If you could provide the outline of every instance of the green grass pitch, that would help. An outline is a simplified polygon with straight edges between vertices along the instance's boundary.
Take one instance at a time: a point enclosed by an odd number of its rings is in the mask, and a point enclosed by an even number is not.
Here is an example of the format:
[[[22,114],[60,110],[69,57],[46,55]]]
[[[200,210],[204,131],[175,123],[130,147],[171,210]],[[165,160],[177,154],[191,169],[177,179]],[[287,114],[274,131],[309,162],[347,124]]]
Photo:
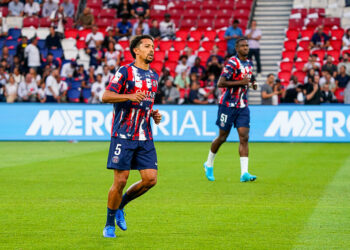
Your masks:
[[[226,143],[217,156],[215,164],[215,182],[209,182],[205,179],[202,164],[207,156],[210,143],[157,143],[159,174],[157,186],[144,196],[128,204],[126,208],[127,232],[117,231],[117,239],[106,239],[101,236],[105,224],[107,193],[112,181],[112,171],[105,170],[109,142],[81,142],[74,144],[66,142],[0,142],[0,249],[350,249],[350,144],[250,143],[250,172],[259,176],[255,183],[239,183],[240,172],[237,143]],[[132,171],[128,185],[139,179],[139,172]]]

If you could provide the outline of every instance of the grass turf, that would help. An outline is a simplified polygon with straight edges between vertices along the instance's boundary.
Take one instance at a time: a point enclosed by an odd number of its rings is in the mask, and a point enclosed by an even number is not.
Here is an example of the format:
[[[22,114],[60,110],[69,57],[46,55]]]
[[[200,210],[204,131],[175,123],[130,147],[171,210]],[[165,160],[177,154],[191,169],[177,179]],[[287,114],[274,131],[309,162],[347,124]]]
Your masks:
[[[75,144],[64,142],[0,142],[0,173],[0,248],[9,249],[294,249],[350,249],[350,211],[350,188],[348,184],[350,172],[349,144],[300,144],[250,143],[250,172],[259,176],[255,183],[239,183],[240,172],[237,143],[227,143],[221,149],[215,161],[215,182],[209,182],[205,179],[202,164],[207,155],[210,143],[157,143],[159,174],[157,186],[145,195],[130,203],[126,208],[128,229],[125,233],[118,230],[116,239],[106,239],[101,236],[105,221],[107,193],[112,181],[112,172],[105,169],[109,142],[82,142]],[[128,185],[139,179],[138,171],[132,171]]]

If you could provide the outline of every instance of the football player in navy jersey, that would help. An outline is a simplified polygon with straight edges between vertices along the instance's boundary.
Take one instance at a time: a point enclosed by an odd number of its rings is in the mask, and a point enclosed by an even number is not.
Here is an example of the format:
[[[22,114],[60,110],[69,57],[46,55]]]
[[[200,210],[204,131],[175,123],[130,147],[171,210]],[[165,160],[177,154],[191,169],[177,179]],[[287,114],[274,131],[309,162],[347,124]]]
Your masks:
[[[154,99],[158,88],[158,75],[154,71],[150,69],[150,64],[153,60],[154,56],[154,50],[153,37],[146,35],[140,35],[131,40],[130,45],[130,51],[135,60],[133,63],[120,67],[108,85],[102,99],[106,103],[113,103],[114,111],[112,123],[111,140],[107,164],[107,168],[114,170],[114,181],[109,191],[107,209],[107,221],[103,233],[104,237],[116,237],[115,232],[115,220],[120,229],[127,230],[124,214],[124,208],[126,204],[145,193],[157,183],[157,156],[153,141],[151,126],[151,118],[153,118],[156,124],[160,123],[162,117],[158,110],[153,110]],[[126,184],[131,169],[139,170],[141,176],[141,180],[131,185],[123,196],[123,190]]]
[[[247,58],[249,50],[248,42],[246,38],[241,38],[236,41],[236,46],[237,55],[230,58],[223,69],[220,77],[218,81],[218,86],[226,90],[220,99],[217,119],[216,124],[219,128],[219,136],[212,142],[207,161],[204,164],[205,173],[208,180],[213,181],[215,180],[213,172],[214,162],[214,158],[220,147],[226,140],[233,125],[237,129],[239,137],[239,150],[241,170],[240,182],[244,182],[257,180],[255,176],[248,173],[248,143],[250,123],[250,113],[247,101],[247,92],[249,87],[256,89],[257,87],[254,81],[252,73],[252,63]]]

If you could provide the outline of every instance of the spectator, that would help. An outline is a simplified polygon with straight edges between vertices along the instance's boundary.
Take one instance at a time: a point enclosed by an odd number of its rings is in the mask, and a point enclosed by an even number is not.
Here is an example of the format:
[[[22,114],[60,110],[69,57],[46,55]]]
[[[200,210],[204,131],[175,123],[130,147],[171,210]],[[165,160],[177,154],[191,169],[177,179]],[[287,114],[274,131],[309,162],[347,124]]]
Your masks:
[[[150,34],[154,39],[159,40],[160,40],[161,37],[159,28],[158,27],[158,21],[155,19],[153,19],[152,22],[152,27],[150,29]]]
[[[69,63],[65,63],[62,67],[61,72],[61,76],[67,78],[72,78],[76,67],[77,65],[76,61],[74,60],[73,60]]]
[[[281,83],[280,79],[276,79],[275,83],[273,87],[273,92],[278,94],[272,96],[272,105],[278,105],[285,96],[285,91]]]
[[[74,4],[68,0],[63,0],[62,4],[60,5],[63,7],[65,16],[70,18],[74,18],[74,14],[75,10]]]
[[[335,79],[332,77],[331,72],[326,71],[325,70],[324,75],[319,81],[319,85],[321,89],[322,90],[325,84],[329,84],[331,90],[334,94],[336,88]]]
[[[305,98],[305,104],[313,105],[317,105],[321,103],[321,93],[319,83],[319,79],[320,79],[318,75],[315,75],[314,80],[312,83],[308,83],[304,86],[304,90],[303,90]]]
[[[97,69],[102,63],[104,59],[104,55],[105,53],[103,48],[102,50],[101,44],[97,44],[96,47],[96,48],[87,49],[87,53],[89,54],[90,58],[90,66],[92,66],[96,68]]]
[[[350,104],[350,84],[348,84],[344,91],[344,104]]]
[[[209,62],[213,59],[211,58],[215,56],[218,60],[218,61],[222,68],[222,64],[224,63],[224,58],[218,54],[219,50],[218,46],[216,45],[215,44],[210,52],[211,54],[209,58],[208,59],[206,64],[207,64],[208,66]]]
[[[304,65],[303,70],[305,72],[310,71],[308,70],[313,69],[318,72],[320,70],[321,66],[322,65],[318,62],[317,61],[318,56],[315,54],[311,54],[313,55],[309,55],[308,62]]]
[[[25,62],[24,63],[25,59],[25,48],[26,48],[28,44],[28,40],[27,37],[23,36],[21,38],[21,42],[17,45],[16,50],[16,54],[19,58],[20,62],[21,60],[21,65],[24,66]]]
[[[216,94],[220,94],[218,93],[221,91],[219,91],[216,93],[217,87],[216,89],[217,83],[217,82],[215,78],[215,74],[213,73],[209,73],[208,76],[208,78],[203,87],[203,88],[208,95],[208,101],[210,104],[214,104],[215,102]]]
[[[195,61],[197,57],[193,52],[193,49],[189,47],[188,46],[185,50],[187,58],[187,66],[190,70],[194,65]]]
[[[128,19],[132,17],[131,13],[132,7],[132,6],[129,2],[128,0],[122,0],[121,3],[120,2],[117,9],[117,13],[118,17],[123,18],[121,17],[126,17]]]
[[[325,84],[323,87],[322,91],[321,92],[321,102],[324,103],[333,103],[337,102],[337,100],[333,92],[331,91],[330,90],[330,84]]]
[[[64,81],[58,73],[57,71],[57,73],[56,80],[58,84],[59,90],[59,95],[61,104],[62,102],[65,103],[67,102],[67,96],[68,86],[67,82]]]
[[[61,39],[64,37],[64,25],[66,22],[66,17],[65,15],[63,6],[61,5],[57,10],[52,12],[50,16],[50,17],[52,24],[50,24],[54,27],[57,34]]]
[[[2,49],[1,61],[5,60],[7,64],[7,68],[8,67],[13,64],[13,56],[9,54],[9,50],[7,46],[4,46]]]
[[[20,69],[19,67],[15,67],[13,71],[13,76],[15,80],[16,85],[18,86],[20,82],[24,81],[24,76],[21,74]]]
[[[191,89],[189,95],[189,102],[192,104],[207,104],[209,103],[207,99],[208,95],[200,86],[198,82],[195,81],[191,83]]]
[[[141,0],[137,0],[137,2],[133,4],[131,12],[132,16],[134,16],[136,18],[140,16],[147,18],[149,17],[150,10],[149,9],[149,5]]]
[[[24,4],[18,0],[13,0],[9,3],[8,8],[9,14],[7,15],[12,16],[23,16],[24,12],[23,14],[24,8]]]
[[[190,80],[186,72],[184,70],[182,73],[177,75],[175,78],[174,84],[180,89],[184,89],[189,87]]]
[[[350,49],[350,29],[347,29],[342,39],[343,45],[342,43],[343,47],[343,48],[341,49],[346,50]]]
[[[189,72],[189,68],[187,64],[187,59],[188,59],[187,55],[181,55],[179,59],[179,64],[176,66],[175,71],[177,75],[181,75],[184,71],[187,75]]]
[[[45,0],[44,5],[43,3],[42,16],[45,17],[50,17],[53,12],[57,11],[58,7],[57,3],[56,3],[51,0]]]
[[[299,84],[294,87],[288,88],[285,92],[285,96],[283,100],[284,103],[288,103],[303,104],[304,97],[303,94],[303,89],[301,84]]]
[[[31,74],[32,81],[33,81],[38,85],[36,86],[40,86],[41,81],[41,77],[34,68],[31,68],[29,71],[30,76]]]
[[[84,65],[80,64],[76,70],[74,74],[74,78],[76,78],[80,81],[84,81],[88,79],[88,75],[86,73],[84,69]]]
[[[87,35],[86,39],[86,43],[88,48],[92,49],[96,48],[97,44],[98,46],[102,45],[104,38],[103,34],[100,32],[98,32],[98,27],[95,25],[93,25],[92,30],[92,32]]]
[[[222,63],[221,65],[217,56],[211,56],[211,59],[208,64],[207,69],[207,75],[214,74],[215,80],[218,80],[220,76],[222,69]]]
[[[131,23],[128,20],[127,14],[122,16],[122,21],[120,21],[117,25],[117,36],[120,37],[127,37],[131,35],[132,31],[133,28]]]
[[[25,58],[27,58],[27,64],[29,68],[35,68],[37,71],[41,65],[40,56],[40,52],[38,46],[37,47],[38,40],[37,38],[33,38],[32,41],[32,43],[25,47]]]
[[[55,31],[54,27],[50,27],[50,33],[47,37],[45,41],[45,44],[46,48],[55,50],[56,49],[61,49],[62,45],[61,47],[60,35]]]
[[[12,103],[16,101],[17,97],[17,91],[18,87],[12,74],[11,76],[10,74],[9,79],[7,84],[6,82],[5,88],[5,92],[6,102],[8,103]]]
[[[38,88],[37,87],[36,83],[33,81],[32,80],[31,75],[28,73],[25,78],[25,81],[21,82],[18,87],[18,101],[21,102],[36,102],[36,96]]]
[[[84,29],[90,29],[95,23],[94,17],[91,12],[90,8],[86,7],[80,15],[78,20],[76,24],[76,26],[80,27]]]
[[[158,85],[158,89],[163,89],[163,88],[165,85],[166,80],[170,79],[172,83],[173,81],[174,83],[174,79],[170,74],[170,72],[168,68],[164,67],[161,74],[159,78]]]
[[[107,37],[106,35],[102,44],[102,47],[106,49],[108,49],[108,45],[110,41],[111,42],[114,44],[117,44],[118,39],[115,35],[115,30],[111,28],[108,28],[108,32]]]
[[[350,75],[350,69],[349,54],[347,53],[346,52],[343,56],[342,60],[338,65],[338,71],[340,71],[340,67],[343,66],[347,67],[346,68],[346,74],[349,75]]]
[[[226,31],[224,37],[226,41],[227,39],[227,52],[229,56],[237,55],[236,54],[235,45],[236,41],[238,38],[243,36],[243,34],[241,28],[238,27],[239,23],[239,20],[235,19],[233,22],[232,26],[228,27]]]
[[[178,89],[175,87],[173,85],[172,81],[169,79],[165,81],[165,85],[163,88],[164,95],[162,103],[165,104],[177,104],[179,97],[180,99],[180,94]]]
[[[119,68],[120,60],[121,55],[119,51],[116,50],[113,42],[110,42],[108,46],[108,50],[105,53],[104,57],[105,63],[109,68],[109,70],[117,69]]]
[[[336,76],[335,81],[336,88],[346,88],[350,80],[350,76],[346,74],[346,68],[344,65],[340,67],[339,74]]]
[[[13,74],[14,68],[16,68],[17,67],[21,69],[22,71],[22,65],[18,55],[14,55],[13,58],[13,63],[10,65],[9,72],[12,72]]]
[[[4,18],[0,17],[0,38],[7,38],[8,34],[8,28],[6,22],[2,19]]]
[[[143,34],[148,35],[150,31],[149,26],[147,22],[145,22],[145,17],[143,16],[138,16],[138,20],[133,26],[132,36],[133,35],[137,35],[136,33],[136,29],[139,28],[141,28],[141,34]]]
[[[27,0],[27,2],[24,7],[24,15],[27,16],[38,16],[40,11],[40,7],[39,3],[35,2],[33,1],[35,0]]]
[[[310,69],[307,73],[307,74],[304,79],[304,84],[309,83],[307,82],[312,82],[316,73],[314,69]],[[318,76],[318,73],[317,74]]]
[[[60,68],[59,67],[59,63],[56,59],[55,60],[53,55],[52,53],[48,53],[47,57],[45,58],[47,59],[43,59],[42,67],[43,69],[48,68],[51,70],[56,69]]]
[[[46,101],[46,89],[45,91],[46,87],[44,80],[42,83],[41,81],[40,87],[37,92],[37,99],[38,99],[40,103],[45,103]]]
[[[196,73],[198,78],[198,79],[202,80],[204,79],[206,75],[206,71],[205,67],[200,64],[201,62],[201,60],[198,56],[195,61],[195,65],[191,68],[190,73],[193,74],[191,73]]]
[[[318,26],[317,32],[313,34],[313,35],[310,42],[309,48],[311,49],[315,48],[322,49],[327,49],[330,45],[329,36],[326,35],[323,31],[323,25],[319,25],[321,26]]]
[[[160,34],[161,38],[175,39],[175,35],[176,29],[175,23],[171,19],[171,15],[167,13],[164,16],[164,20],[160,22]]]
[[[105,85],[103,81],[102,80],[102,74],[98,74],[96,77],[96,81],[92,84],[91,90],[91,94],[92,98],[91,99],[91,103],[96,104],[101,103],[102,97],[102,95],[105,89]]]
[[[58,80],[59,72],[58,70],[53,70],[51,74],[46,78],[46,86],[45,90],[46,96],[46,102],[52,103],[54,102],[58,102],[58,104],[61,100],[61,99],[59,95],[59,84],[57,80]]]
[[[253,55],[256,61],[257,70],[257,74],[260,75],[261,74],[261,70],[260,51],[260,46],[259,42],[262,36],[262,33],[260,29],[257,29],[257,23],[254,19],[251,24],[251,28],[246,30],[245,35],[248,39],[249,49],[248,59],[251,60]]]
[[[275,78],[274,74],[271,73],[267,75],[267,79],[266,83],[262,85],[261,90],[261,95],[262,99],[261,104],[264,105],[272,105],[272,97],[278,95],[279,93],[275,91],[273,91],[273,87],[275,83]]]
[[[326,62],[322,67],[322,73],[326,71],[330,72],[333,77],[336,77],[337,73],[337,67],[334,63],[333,65],[333,57],[329,55],[328,54],[326,61]]]
[[[103,67],[103,71],[101,75],[102,75],[102,81],[105,85],[106,86],[108,85],[113,76],[113,75],[110,71],[107,65],[104,65]]]
[[[5,94],[4,96],[5,90],[5,86],[8,81],[9,76],[5,70],[3,66],[0,66],[0,102],[6,101],[5,100]]]

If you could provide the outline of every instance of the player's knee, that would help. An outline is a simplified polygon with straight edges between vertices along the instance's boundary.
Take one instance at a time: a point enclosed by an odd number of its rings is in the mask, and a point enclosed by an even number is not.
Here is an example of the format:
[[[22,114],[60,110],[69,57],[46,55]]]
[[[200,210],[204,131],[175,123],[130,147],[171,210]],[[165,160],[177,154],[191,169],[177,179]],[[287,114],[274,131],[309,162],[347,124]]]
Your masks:
[[[219,136],[219,140],[221,144],[222,143],[226,142],[227,138],[227,136]]]
[[[122,189],[126,186],[127,180],[127,178],[125,177],[120,177],[122,178],[118,178],[114,183],[115,188],[120,189],[118,188],[122,188]]]
[[[242,135],[238,138],[240,138],[240,143],[248,143],[249,137],[249,135]]]
[[[144,184],[147,188],[151,188],[156,185],[157,181],[157,177],[151,177],[149,178],[148,178],[144,180]]]

